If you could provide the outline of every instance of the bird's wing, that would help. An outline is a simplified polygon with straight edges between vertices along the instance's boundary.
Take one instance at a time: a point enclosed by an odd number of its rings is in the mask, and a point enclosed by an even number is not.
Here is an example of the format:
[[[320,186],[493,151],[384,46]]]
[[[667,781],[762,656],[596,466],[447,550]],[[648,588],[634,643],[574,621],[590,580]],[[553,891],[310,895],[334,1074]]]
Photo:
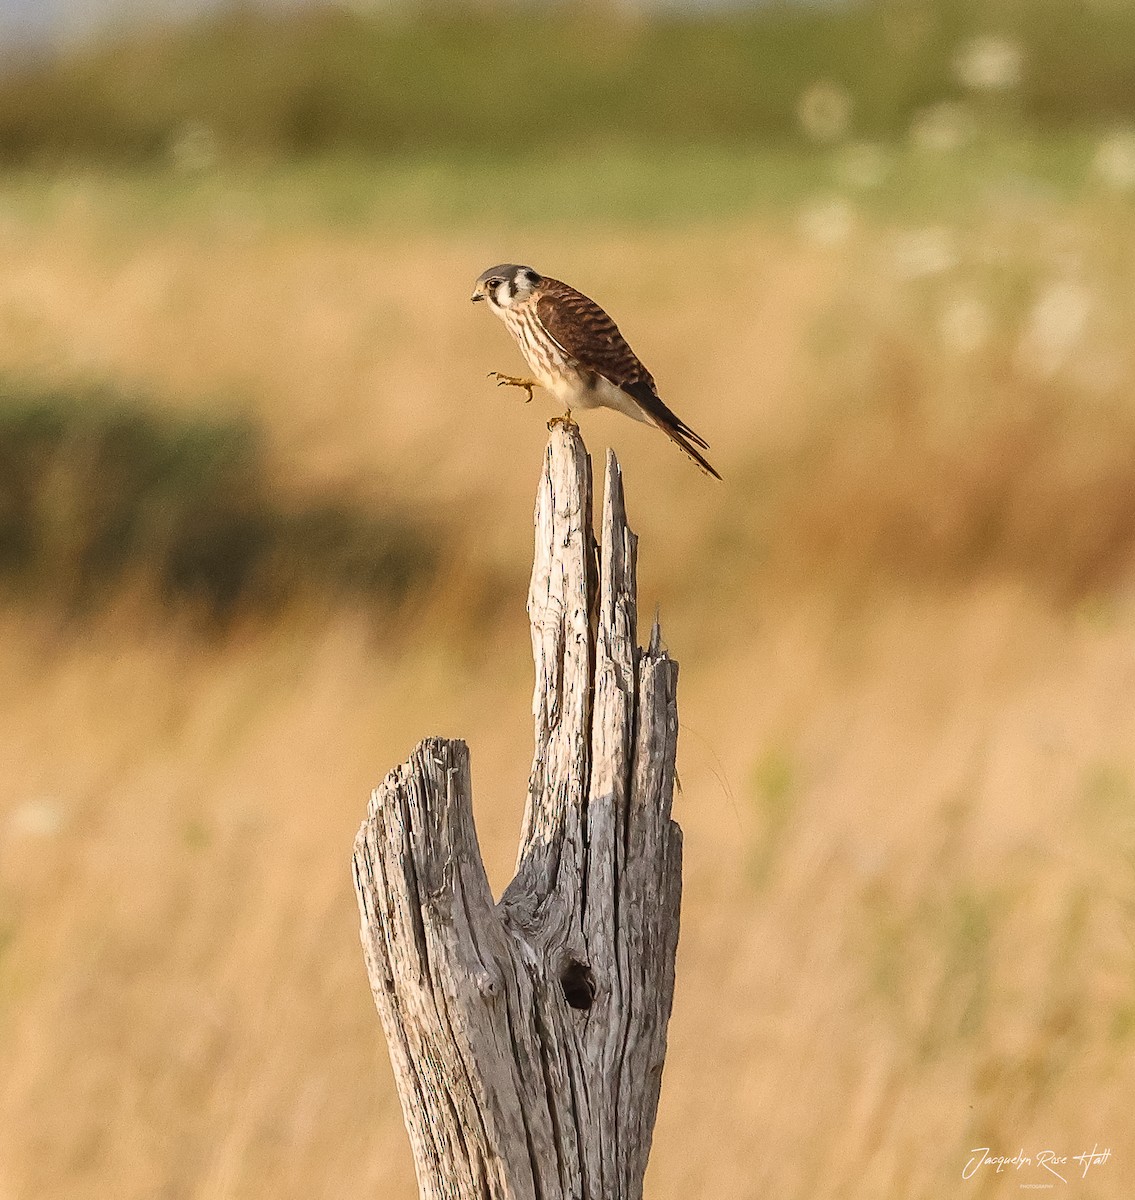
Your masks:
[[[537,304],[537,315],[546,332],[568,356],[622,388],[644,383],[653,391],[654,381],[649,372],[634,353],[612,319],[598,304],[565,283],[545,277],[540,283]]]
[[[709,473],[721,477],[694,448],[708,449],[708,443],[675,415],[658,396],[653,377],[634,353],[609,315],[594,301],[563,282],[545,277],[540,283],[536,311],[545,330],[564,352],[583,366],[595,371],[634,399],[649,418]]]

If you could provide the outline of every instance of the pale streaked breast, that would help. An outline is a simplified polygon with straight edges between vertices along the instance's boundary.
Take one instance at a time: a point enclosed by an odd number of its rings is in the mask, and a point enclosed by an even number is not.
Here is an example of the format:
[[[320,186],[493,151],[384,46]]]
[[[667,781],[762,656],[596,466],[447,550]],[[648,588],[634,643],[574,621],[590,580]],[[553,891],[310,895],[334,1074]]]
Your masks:
[[[574,360],[568,358],[540,324],[534,301],[508,309],[504,314],[504,321],[537,379],[558,398],[587,406],[584,397],[594,385],[594,376],[580,368]]]

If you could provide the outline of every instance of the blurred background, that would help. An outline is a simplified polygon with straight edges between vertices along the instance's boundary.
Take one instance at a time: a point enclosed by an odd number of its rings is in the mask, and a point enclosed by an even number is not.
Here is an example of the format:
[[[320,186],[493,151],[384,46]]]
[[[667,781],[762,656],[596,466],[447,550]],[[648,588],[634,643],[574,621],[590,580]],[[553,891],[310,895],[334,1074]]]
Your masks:
[[[527,262],[594,295],[614,314],[675,410],[710,441],[724,484],[704,478],[658,433],[603,412],[583,416],[592,454],[618,449],[640,545],[640,611],[661,610],[667,643],[682,665],[679,818],[686,832],[686,893],[676,1001],[648,1192],[656,1200],[998,1197],[1047,1178],[1031,1169],[961,1178],[972,1150],[1113,1154],[1067,1187],[1083,1197],[1129,1197],[1135,1174],[1135,191],[1135,9],[1125,0],[876,0],[748,6],[675,3],[255,4],[2,0],[0,88],[0,1193],[3,1200],[414,1197],[412,1162],[359,948],[348,858],[370,789],[428,733],[469,739],[482,845],[497,890],[509,879],[531,750],[527,588],[533,495],[552,406],[492,386],[485,373],[522,367],[504,328],[467,300],[475,276],[496,261]]]

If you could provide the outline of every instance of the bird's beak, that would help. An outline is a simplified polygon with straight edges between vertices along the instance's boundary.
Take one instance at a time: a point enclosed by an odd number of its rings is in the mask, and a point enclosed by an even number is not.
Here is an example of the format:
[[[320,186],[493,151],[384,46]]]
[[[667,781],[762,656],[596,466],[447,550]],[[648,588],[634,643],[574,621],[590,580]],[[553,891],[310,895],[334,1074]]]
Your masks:
[[[472,292],[471,301],[475,303],[484,300],[485,298],[483,291],[478,287]]]

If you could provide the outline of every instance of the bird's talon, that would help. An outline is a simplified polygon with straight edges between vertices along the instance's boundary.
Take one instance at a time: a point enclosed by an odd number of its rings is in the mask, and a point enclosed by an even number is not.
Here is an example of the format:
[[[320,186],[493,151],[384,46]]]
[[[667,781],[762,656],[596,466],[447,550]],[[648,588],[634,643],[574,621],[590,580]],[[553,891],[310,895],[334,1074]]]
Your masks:
[[[532,400],[534,387],[539,386],[538,381],[512,376],[496,371],[490,371],[487,377],[496,379],[498,387],[503,386],[513,386],[524,389],[527,393],[525,402],[528,403]]]

